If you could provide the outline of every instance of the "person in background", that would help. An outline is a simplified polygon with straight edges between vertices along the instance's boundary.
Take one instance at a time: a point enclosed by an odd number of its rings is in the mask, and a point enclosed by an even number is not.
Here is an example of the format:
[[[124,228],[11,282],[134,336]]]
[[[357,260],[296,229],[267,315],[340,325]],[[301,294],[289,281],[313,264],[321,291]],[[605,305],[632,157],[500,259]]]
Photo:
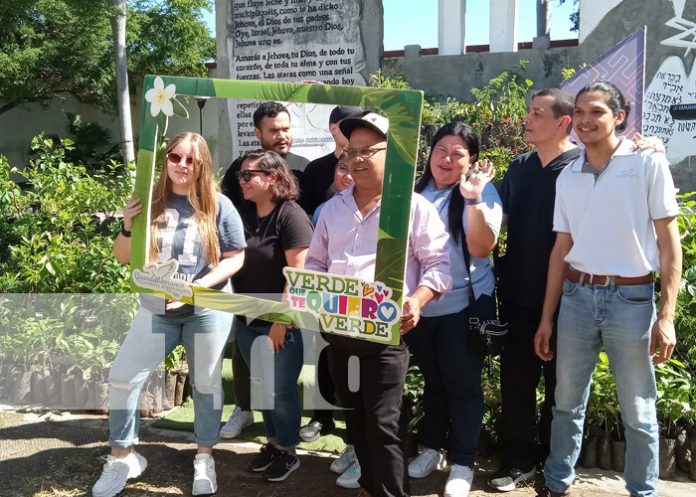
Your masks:
[[[361,475],[361,468],[352,443],[351,428],[348,417],[346,416],[347,445],[339,457],[333,460],[330,466],[331,471],[339,474],[336,481],[337,485],[344,488],[360,488],[359,479]],[[317,371],[319,390],[323,401],[335,403],[334,391],[335,387],[328,368],[328,344],[320,353]],[[325,424],[319,420],[321,415],[328,416],[324,413],[330,413],[330,422],[329,427],[333,428],[333,411],[315,410],[311,421],[299,431],[301,438],[306,441],[316,440],[320,435]],[[350,174],[350,170],[343,156],[336,165],[333,184],[330,189],[332,195],[348,188],[354,183]],[[318,206],[313,215],[312,220],[313,226],[317,225],[322,210],[326,203],[326,201]],[[322,433],[327,434],[326,429]]]
[[[193,496],[214,494],[218,489],[212,449],[218,440],[224,395],[221,382],[221,362],[232,319],[232,314],[164,299],[144,293],[141,297],[141,305],[109,373],[110,393],[109,421],[111,454],[107,456],[100,478],[94,485],[92,491],[94,497],[112,497],[122,491],[128,479],[138,477],[147,467],[147,460],[135,451],[138,440],[140,406],[139,397],[144,384],[153,371],[178,344],[184,344],[189,365],[195,415],[194,432],[198,447],[194,462]],[[203,137],[196,133],[184,132],[174,137],[168,145],[161,174],[152,196],[150,231],[152,242],[149,257],[150,262],[177,261],[174,278],[195,285],[230,292],[229,278],[241,269],[244,259],[245,241],[240,217],[229,199],[219,193],[213,176],[210,151]],[[131,257],[131,230],[134,217],[142,213],[141,201],[131,196],[124,209],[122,230],[114,242],[113,251],[118,262],[128,264]]]
[[[298,186],[302,189],[304,172],[309,163],[308,159],[291,152],[293,138],[291,132],[291,120],[289,111],[281,102],[267,101],[260,104],[253,114],[254,133],[262,150],[276,152],[284,159],[289,168],[298,180]],[[225,173],[221,185],[223,193],[229,197],[238,209],[243,199],[236,174],[241,168],[243,156],[239,156],[229,167]]]
[[[554,230],[557,234],[550,258],[544,304],[540,324],[534,339],[535,351],[542,360],[557,358],[557,383],[551,430],[550,452],[544,467],[545,485],[537,495],[555,497],[568,495],[575,476],[574,466],[579,455],[592,373],[601,347],[605,349],[615,376],[626,440],[626,462],[624,476],[627,491],[635,497],[657,497],[655,486],[658,476],[658,428],[655,403],[657,398],[654,367],[670,358],[676,343],[674,316],[681,274],[682,257],[677,220],[679,210],[670,169],[664,154],[640,150],[629,140],[616,135],[625,128],[630,106],[616,86],[607,81],[598,81],[583,88],[576,96],[573,117],[574,130],[585,148],[577,159],[559,175],[556,187]],[[660,270],[660,306],[656,316],[654,296],[654,272]],[[553,317],[560,298],[556,352],[552,351]]]
[[[404,337],[425,379],[424,449],[408,466],[409,477],[424,478],[434,470],[445,466],[445,455],[452,467],[443,493],[447,497],[467,497],[472,483],[484,410],[484,401],[481,380],[483,357],[478,346],[478,335],[469,329],[469,319],[474,316],[482,320],[495,318],[496,310],[494,295],[495,280],[491,268],[490,254],[496,244],[502,217],[501,201],[492,182],[495,172],[489,161],[478,161],[479,147],[478,138],[469,124],[454,122],[441,126],[432,140],[430,154],[423,174],[416,185],[416,190],[434,205],[449,233],[449,251],[453,288],[438,301],[431,301],[422,309],[420,323]],[[471,302],[472,294],[477,302]]]
[[[306,214],[295,201],[298,195],[295,179],[280,155],[271,151],[261,151],[245,154],[241,168],[237,175],[244,201],[240,211],[244,225],[247,247],[247,258],[244,266],[233,278],[235,292],[279,300],[285,292],[286,283],[283,271],[284,266],[302,268],[312,236],[312,225]],[[268,441],[247,466],[252,472],[262,472],[265,479],[272,482],[283,481],[301,465],[295,449],[299,441],[301,410],[297,382],[303,362],[303,343],[301,331],[294,327],[238,315],[235,319],[233,328],[242,357],[256,379],[260,380],[263,422]],[[258,340],[267,341],[270,346],[261,348],[261,354],[255,354],[253,344]]]
[[[332,196],[336,193],[343,191],[353,185],[353,181],[349,167],[346,162],[345,159],[341,158],[336,165],[333,178],[333,182],[329,190]],[[326,203],[324,202],[319,205],[312,216],[312,222],[315,227],[317,224],[322,210]]]
[[[329,130],[335,142],[335,151],[312,161],[306,167],[303,178],[304,186],[301,204],[307,213],[312,217],[313,225],[316,225],[318,208],[335,193],[344,189],[353,184],[346,166],[340,170],[347,174],[339,174],[338,164],[344,149],[348,142],[340,130],[339,123],[343,118],[360,116],[365,112],[358,107],[337,106],[332,111],[329,118]],[[321,436],[332,432],[335,428],[332,409],[315,409],[309,423],[301,428],[300,437],[307,442],[315,441]],[[317,364],[317,382],[322,400],[330,404],[335,404],[334,386],[328,370],[327,353],[327,347],[320,352]]]
[[[353,181],[348,166],[342,158],[343,151],[349,142],[340,130],[340,122],[345,118],[362,116],[365,112],[361,107],[337,106],[332,111],[329,117],[329,130],[335,142],[334,151],[309,163],[305,170],[302,203],[303,207],[312,217],[312,224],[316,226],[320,212],[327,200],[337,192],[342,191],[352,185]],[[358,482],[361,472],[351,441],[351,427],[347,425],[347,447],[329,466],[332,471],[339,474],[336,481],[337,485],[346,488],[359,488]],[[301,428],[300,435],[303,440],[309,442],[315,441],[321,436],[332,432],[336,426],[333,417],[333,410],[316,408],[313,413],[309,423]],[[332,405],[336,403],[335,388],[328,367],[328,344],[320,352],[317,363],[317,383],[322,401]]]
[[[348,143],[348,139],[340,132],[340,121],[346,118],[362,116],[365,112],[361,107],[337,106],[331,112],[329,118],[329,130],[335,142],[335,150],[310,162],[304,170],[302,195],[300,203],[310,217],[315,212],[318,206],[330,198],[336,191],[331,189],[334,184],[334,172],[344,149]]]

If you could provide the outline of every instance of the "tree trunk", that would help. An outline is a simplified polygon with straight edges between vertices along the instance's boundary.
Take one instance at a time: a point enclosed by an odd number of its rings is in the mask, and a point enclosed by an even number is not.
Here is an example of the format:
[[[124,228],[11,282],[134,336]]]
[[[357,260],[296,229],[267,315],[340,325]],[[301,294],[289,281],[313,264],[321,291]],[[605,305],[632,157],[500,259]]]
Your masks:
[[[551,19],[553,4],[553,0],[537,0],[537,37],[547,36],[550,37]]]
[[[126,0],[111,0],[116,10],[111,21],[114,40],[114,51],[116,67],[118,105],[121,136],[121,145],[124,164],[135,160],[133,144],[133,137],[130,106],[130,97],[129,93],[126,51]]]

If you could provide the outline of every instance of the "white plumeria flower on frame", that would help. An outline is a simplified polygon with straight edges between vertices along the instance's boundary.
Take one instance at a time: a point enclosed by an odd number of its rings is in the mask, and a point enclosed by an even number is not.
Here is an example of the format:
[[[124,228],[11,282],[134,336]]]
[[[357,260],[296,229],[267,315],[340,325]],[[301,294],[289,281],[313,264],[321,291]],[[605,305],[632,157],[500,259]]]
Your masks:
[[[164,83],[161,77],[156,77],[154,81],[154,87],[148,90],[145,95],[145,100],[151,103],[150,110],[151,116],[156,117],[161,112],[165,114],[165,116],[170,117],[174,115],[173,105],[171,100],[175,95],[176,89],[174,84],[170,84],[165,89]]]

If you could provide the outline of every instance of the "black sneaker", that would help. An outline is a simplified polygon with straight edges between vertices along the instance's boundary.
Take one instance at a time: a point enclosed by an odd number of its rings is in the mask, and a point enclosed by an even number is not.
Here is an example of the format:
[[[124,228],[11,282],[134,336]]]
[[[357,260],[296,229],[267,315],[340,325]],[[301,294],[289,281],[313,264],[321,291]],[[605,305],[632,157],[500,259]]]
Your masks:
[[[279,482],[284,480],[301,465],[298,457],[283,450],[276,450],[276,456],[265,471],[263,477],[268,481],[275,482]]]
[[[247,465],[247,469],[254,472],[261,472],[267,469],[273,462],[279,452],[277,448],[271,444],[267,443],[262,446],[259,453],[255,456],[252,459]]]
[[[488,486],[502,492],[507,492],[515,490],[519,486],[529,483],[533,483],[536,475],[536,469],[534,466],[531,470],[525,471],[515,468],[502,468],[492,475],[487,482]]]
[[[570,489],[568,489],[563,492],[557,492],[550,490],[548,487],[544,486],[537,492],[537,497],[569,497],[571,494]]]

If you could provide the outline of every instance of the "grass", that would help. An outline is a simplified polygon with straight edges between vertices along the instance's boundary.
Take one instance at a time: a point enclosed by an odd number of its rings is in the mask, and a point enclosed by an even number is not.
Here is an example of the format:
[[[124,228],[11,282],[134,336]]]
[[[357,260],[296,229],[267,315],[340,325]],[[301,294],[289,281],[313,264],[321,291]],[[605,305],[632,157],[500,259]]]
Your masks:
[[[194,412],[192,399],[190,397],[178,409],[154,423],[152,427],[167,429],[187,431],[192,432]],[[310,443],[302,442],[299,447],[306,450],[331,452],[337,454],[342,452],[345,448],[345,423],[341,421],[336,421],[337,430],[330,435],[321,437],[317,441]],[[223,409],[222,419],[224,423],[230,416],[235,406],[232,402],[234,395],[232,389],[232,374],[231,361],[227,359],[223,361],[223,381],[226,403]],[[254,425],[244,430],[240,439],[261,443],[266,443],[261,412],[254,412]],[[299,381],[299,385],[313,382],[314,368],[303,368]],[[311,412],[305,412],[301,424],[306,425],[310,419]]]

